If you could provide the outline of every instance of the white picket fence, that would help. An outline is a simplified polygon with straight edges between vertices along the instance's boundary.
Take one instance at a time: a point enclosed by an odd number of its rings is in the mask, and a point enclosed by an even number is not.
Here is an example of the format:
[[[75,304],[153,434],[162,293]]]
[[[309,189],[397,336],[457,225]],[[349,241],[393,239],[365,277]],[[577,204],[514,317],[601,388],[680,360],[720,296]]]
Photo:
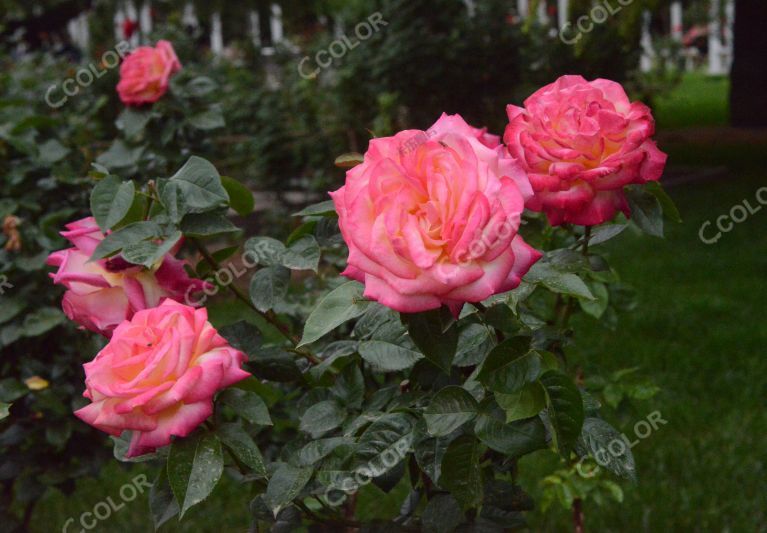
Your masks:
[[[728,73],[732,62],[733,48],[734,0],[711,0],[708,33],[708,47],[707,70],[710,75],[724,75]],[[125,39],[124,26],[126,19],[138,23],[138,27],[129,40],[132,46],[145,45],[152,30],[151,0],[144,0],[138,9],[134,0],[121,0],[114,16],[115,37],[117,41]],[[531,0],[516,0],[516,11],[520,21],[535,16],[538,23],[562,30],[575,22],[569,19],[569,0],[540,0],[534,14],[530,12]],[[259,14],[252,10],[247,21],[249,34],[254,44],[259,47],[264,55],[273,55],[276,43],[293,47],[284,35],[282,8],[277,4],[271,4],[269,25],[272,46],[265,46],[261,36]],[[652,13],[647,10],[644,14],[640,44],[643,49],[639,67],[643,71],[650,71],[657,57],[651,32]],[[87,12],[69,22],[68,29],[72,42],[86,53],[90,48],[90,37]],[[225,54],[225,43],[220,13],[214,13],[211,18],[209,39],[211,52],[218,57]],[[676,1],[671,4],[669,35],[674,41],[681,42],[685,33],[682,1]],[[200,25],[192,4],[187,2],[184,9],[182,19],[185,26],[194,28]],[[689,70],[695,68],[697,51],[691,48],[684,51],[687,58],[685,68]],[[473,17],[476,11],[476,0],[463,0],[469,17]],[[549,6],[556,9],[556,20],[551,20]],[[336,21],[335,28],[343,28],[343,21]],[[724,18],[718,16],[724,4]],[[595,7],[602,0],[595,0]]]

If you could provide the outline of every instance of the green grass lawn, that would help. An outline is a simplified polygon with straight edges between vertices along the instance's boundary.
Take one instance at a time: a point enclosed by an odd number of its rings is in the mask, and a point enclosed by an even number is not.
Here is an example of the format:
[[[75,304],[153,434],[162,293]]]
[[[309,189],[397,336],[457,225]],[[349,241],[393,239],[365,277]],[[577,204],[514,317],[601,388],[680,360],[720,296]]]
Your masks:
[[[767,299],[767,243],[764,232],[767,219],[766,207],[712,245],[703,244],[697,236],[701,224],[729,211],[732,206],[748,198],[754,206],[756,190],[767,184],[761,172],[733,175],[721,182],[692,184],[670,190],[684,217],[684,224],[670,227],[666,240],[624,234],[608,245],[611,260],[625,281],[636,287],[640,305],[633,314],[623,316],[617,331],[607,331],[588,318],[576,321],[577,343],[574,353],[587,374],[598,370],[603,373],[637,365],[663,391],[643,407],[646,412],[658,409],[668,423],[633,448],[638,470],[638,485],[622,482],[626,497],[623,504],[600,509],[586,504],[587,530],[598,531],[762,531],[767,527],[767,491],[764,436],[767,432],[767,414],[765,410],[767,363],[763,350],[767,342],[767,328],[759,324]],[[533,518],[534,529],[557,530],[568,527],[570,516],[559,510]],[[634,420],[619,429],[630,435]]]
[[[729,119],[728,103],[729,85],[729,79],[725,77],[711,77],[703,73],[685,73],[679,86],[669,94],[657,99],[653,111],[660,129],[697,127],[704,126],[723,126],[727,124]]]
[[[685,220],[681,225],[669,225],[665,240],[625,233],[605,246],[622,278],[636,288],[640,304],[633,313],[622,315],[617,331],[605,330],[591,319],[580,317],[573,323],[578,336],[570,357],[584,368],[586,375],[636,366],[663,391],[643,406],[644,413],[658,409],[668,423],[634,447],[639,480],[636,485],[621,481],[626,501],[598,509],[588,502],[585,507],[587,531],[764,531],[767,527],[767,473],[764,438],[767,434],[766,327],[760,323],[767,299],[767,245],[764,230],[767,219],[766,207],[712,245],[702,244],[697,234],[702,223],[727,212],[746,198],[755,206],[755,192],[767,183],[763,170],[752,162],[764,155],[764,146],[745,148],[723,144],[713,151],[699,145],[661,146],[670,151],[670,162],[729,167],[727,176],[714,181],[692,183],[669,189]],[[99,479],[83,479],[71,497],[51,491],[39,503],[32,522],[33,532],[59,531],[69,517],[77,518],[110,495],[116,499],[121,486],[147,467],[137,466],[127,469],[115,462],[103,471]],[[726,119],[726,81],[688,75],[680,88],[656,109],[661,127],[724,123]],[[228,479],[217,488],[209,501],[191,510],[182,524],[172,521],[166,531],[246,531],[249,522],[245,490]],[[94,531],[125,532],[152,531],[145,494],[97,525]],[[529,518],[534,531],[571,531],[569,512],[552,507],[547,513],[533,512]],[[521,464],[524,478],[538,479],[534,474],[548,459],[535,455]],[[372,510],[383,494],[361,498]],[[618,428],[629,433],[634,420]],[[535,484],[525,486],[535,494]]]

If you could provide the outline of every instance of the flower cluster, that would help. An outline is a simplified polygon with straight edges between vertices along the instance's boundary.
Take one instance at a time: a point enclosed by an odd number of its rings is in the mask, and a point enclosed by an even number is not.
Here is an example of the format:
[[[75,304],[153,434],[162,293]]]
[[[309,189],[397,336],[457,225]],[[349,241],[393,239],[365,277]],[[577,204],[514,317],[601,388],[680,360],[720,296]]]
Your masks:
[[[245,359],[244,354],[230,347],[208,322],[206,310],[179,304],[175,300],[192,291],[204,289],[206,283],[186,275],[183,261],[168,253],[150,269],[128,263],[121,257],[93,261],[90,257],[104,237],[93,217],[71,222],[62,234],[74,247],[52,253],[47,263],[59,268],[52,276],[54,282],[66,286],[62,307],[68,318],[83,327],[110,337],[109,343],[85,368],[87,389],[84,396],[93,402],[75,413],[78,417],[97,428],[116,436],[129,429],[133,433],[128,456],[140,455],[169,444],[172,436],[186,436],[212,413],[212,399],[215,392],[250,375],[239,368]]]
[[[591,226],[611,220],[619,210],[630,216],[623,186],[660,179],[667,158],[653,143],[654,123],[649,109],[641,103],[631,103],[621,85],[607,80],[588,82],[580,76],[565,76],[526,99],[525,108],[507,106],[509,121],[502,145],[499,138],[467,124],[460,115],[443,116],[427,131],[407,130],[390,137],[373,139],[362,163],[347,172],[345,185],[331,194],[338,212],[340,229],[349,248],[348,266],[343,275],[365,283],[365,296],[401,312],[421,312],[447,304],[456,314],[464,302],[479,302],[495,294],[513,289],[542,254],[527,245],[518,233],[522,210],[544,211],[552,225],[567,223]]]
[[[443,115],[426,131],[406,130],[389,137],[372,139],[362,162],[348,171],[344,186],[331,193],[349,254],[344,276],[364,283],[366,297],[405,314],[447,307],[457,316],[465,303],[477,303],[515,288],[542,254],[520,236],[523,210],[543,211],[552,225],[568,224],[595,225],[611,220],[619,210],[630,216],[623,186],[660,179],[667,158],[653,143],[654,122],[647,106],[630,102],[621,85],[605,80],[587,81],[579,76],[565,76],[526,99],[524,107],[508,106],[509,123],[502,138],[468,124],[460,115]],[[105,236],[92,217],[69,223],[62,234],[73,246],[50,254],[47,263],[58,268],[50,277],[66,288],[62,303],[65,314],[80,326],[111,338],[105,348],[85,365],[87,405],[75,413],[82,420],[112,435],[132,431],[128,456],[142,455],[169,444],[173,436],[185,437],[212,414],[215,393],[249,376],[241,367],[247,356],[227,343],[208,321],[207,310],[177,303],[187,294],[207,287],[203,281],[189,277],[175,247],[149,267],[129,263],[121,255],[93,261],[93,253]],[[156,47],[140,47],[124,60],[117,90],[125,105],[155,103],[167,90],[170,77],[182,67],[170,43],[161,40]]]

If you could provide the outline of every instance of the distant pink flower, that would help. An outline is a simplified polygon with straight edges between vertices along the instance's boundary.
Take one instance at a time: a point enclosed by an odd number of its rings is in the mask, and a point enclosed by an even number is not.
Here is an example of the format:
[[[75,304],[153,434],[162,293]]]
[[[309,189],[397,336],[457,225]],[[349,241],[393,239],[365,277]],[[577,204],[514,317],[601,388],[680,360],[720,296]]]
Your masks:
[[[526,100],[523,108],[507,105],[509,123],[503,136],[508,150],[526,170],[535,194],[526,205],[530,210],[545,212],[552,226],[567,223],[583,225],[596,225],[612,219],[618,210],[630,217],[630,210],[623,191],[623,186],[657,180],[661,177],[667,157],[651,139],[654,133],[654,121],[649,108],[642,103],[630,101],[620,84],[602,78],[589,82],[580,76],[563,76],[553,83],[539,90]]]
[[[331,194],[338,212],[340,229],[349,249],[348,265],[343,275],[365,283],[365,296],[400,312],[419,312],[448,305],[456,314],[464,302],[479,302],[494,294],[513,289],[541,254],[526,244],[517,233],[525,198],[532,192],[524,172],[506,152],[504,147],[487,138],[484,131],[471,127],[458,115],[443,115],[428,131],[406,130],[393,136],[371,140],[363,163],[348,171],[345,185]]]
[[[161,39],[155,47],[145,46],[137,48],[124,59],[120,69],[120,80],[117,86],[117,91],[122,102],[128,105],[139,105],[156,102],[167,92],[171,75],[180,70],[181,65],[170,42]]]
[[[57,272],[50,274],[55,283],[62,284],[67,288],[62,301],[63,310],[71,320],[92,331],[108,336],[114,328],[124,320],[131,318],[136,311],[158,306],[164,298],[182,299],[190,293],[201,290],[207,286],[204,281],[190,278],[184,269],[184,261],[177,259],[170,253],[151,269],[133,265],[119,257],[90,261],[91,255],[104,237],[92,216],[66,225],[67,230],[61,233],[74,247],[54,252],[47,258],[47,264],[58,267]]]
[[[83,421],[116,437],[126,430],[133,432],[127,456],[132,457],[148,453],[171,443],[171,436],[185,437],[213,413],[213,396],[217,392],[251,375],[240,367],[246,359],[245,354],[231,347],[207,320],[206,308],[197,309],[168,299],[158,307],[137,312],[133,318],[120,324],[106,347],[91,362],[84,365],[86,380],[84,396],[93,402],[74,413]]]

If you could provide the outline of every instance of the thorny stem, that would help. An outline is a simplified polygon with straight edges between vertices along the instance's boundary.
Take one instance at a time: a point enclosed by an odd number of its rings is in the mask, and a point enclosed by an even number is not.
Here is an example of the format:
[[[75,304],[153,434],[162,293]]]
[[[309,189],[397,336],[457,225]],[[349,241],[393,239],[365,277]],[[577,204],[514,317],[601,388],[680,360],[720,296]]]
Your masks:
[[[574,533],[584,533],[584,520],[583,501],[579,498],[575,498],[572,504],[573,522]],[[585,226],[582,249],[582,253],[587,262],[588,260],[588,250],[592,226]],[[576,377],[576,381],[583,381],[583,374],[581,370],[578,370]]]
[[[573,500],[572,508],[573,514],[573,519],[574,533],[584,533],[584,515],[582,505],[582,501],[579,497]]]
[[[584,240],[582,249],[582,253],[584,257],[588,258],[588,252],[590,237],[591,239],[592,226],[585,226],[584,235]]]

